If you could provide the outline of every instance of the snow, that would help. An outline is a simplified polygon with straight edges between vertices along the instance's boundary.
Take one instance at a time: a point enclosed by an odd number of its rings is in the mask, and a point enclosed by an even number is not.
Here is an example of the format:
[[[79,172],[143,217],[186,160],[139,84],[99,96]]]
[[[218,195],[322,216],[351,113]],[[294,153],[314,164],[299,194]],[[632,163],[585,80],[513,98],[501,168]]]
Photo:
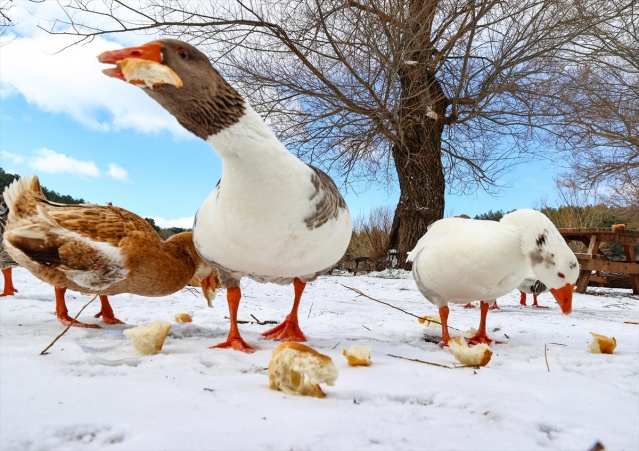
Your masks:
[[[610,450],[639,450],[639,326],[623,322],[639,319],[639,297],[627,290],[589,289],[587,294],[575,293],[572,316],[564,316],[549,293],[539,295],[539,303],[551,307],[545,310],[520,306],[518,291],[498,299],[501,309],[488,313],[488,329],[491,336],[506,343],[491,346],[494,353],[489,365],[480,369],[455,367],[456,362],[450,353],[433,342],[440,338],[440,327],[426,327],[411,316],[351,291],[345,285],[419,316],[437,314],[436,308],[421,297],[410,274],[401,271],[355,276],[323,276],[307,286],[300,308],[300,323],[312,348],[332,357],[340,373],[334,386],[322,386],[328,397],[321,399],[289,395],[269,389],[266,366],[277,343],[262,339],[260,333],[273,326],[256,324],[253,319],[281,321],[292,307],[292,287],[243,281],[239,319],[254,322],[239,325],[244,340],[260,349],[253,355],[208,347],[224,340],[229,328],[224,289],[219,291],[212,310],[194,288],[156,299],[121,294],[110,299],[116,316],[128,324],[94,329],[71,328],[41,357],[40,352],[64,329],[54,316],[53,289],[19,267],[13,270],[17,295],[0,299],[0,450],[13,450],[412,450],[416,449],[501,450],[565,449],[588,450],[599,441]],[[126,328],[159,320],[174,324],[161,352],[151,356],[138,354],[123,333]],[[449,325],[463,331],[479,325],[479,310],[452,305]],[[349,367],[341,351],[353,344],[372,346],[372,367]],[[591,331],[618,339],[614,355],[590,354]],[[68,290],[67,303],[73,317],[91,298]],[[79,320],[104,324],[93,316],[100,308],[97,300],[80,315]],[[175,324],[174,315],[185,311],[193,317],[193,323]],[[405,359],[414,359],[448,366],[442,367]]]

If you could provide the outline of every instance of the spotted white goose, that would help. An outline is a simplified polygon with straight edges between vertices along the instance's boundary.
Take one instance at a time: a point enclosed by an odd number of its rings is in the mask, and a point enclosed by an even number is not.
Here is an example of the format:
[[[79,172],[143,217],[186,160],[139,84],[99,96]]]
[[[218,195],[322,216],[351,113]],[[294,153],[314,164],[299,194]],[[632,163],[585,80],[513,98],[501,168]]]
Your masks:
[[[540,294],[548,291],[548,289],[537,277],[531,270],[526,276],[523,281],[519,284],[517,288],[520,292],[520,304],[526,307],[527,303],[526,302],[527,294],[533,294],[533,306],[539,308],[550,308],[546,306],[541,306],[538,304],[537,297]]]
[[[109,295],[128,293],[144,296],[164,296],[182,289],[194,275],[202,282],[202,288],[207,299],[213,295],[215,270],[203,262],[195,250],[191,232],[185,232],[163,240],[145,219],[120,207],[87,204],[75,205],[58,204],[47,200],[36,176],[19,178],[6,188],[4,194],[9,210],[4,236],[5,249],[16,262],[40,279],[54,286],[56,297],[56,315],[62,324],[83,327],[100,328],[98,325],[79,322],[69,316],[64,297],[66,289],[100,295],[101,310],[95,317],[102,317],[107,324],[122,323],[114,315],[108,299]]]
[[[104,71],[107,75],[139,85],[187,129],[210,144],[222,159],[222,172],[220,181],[198,210],[193,230],[196,249],[204,260],[218,269],[222,283],[226,287],[231,321],[228,339],[215,347],[230,348],[252,353],[255,349],[242,339],[237,326],[237,313],[241,296],[239,284],[241,277],[247,276],[261,282],[293,283],[295,294],[292,310],[283,323],[263,334],[266,338],[284,341],[307,341],[298,324],[297,311],[305,285],[339,261],[348,246],[351,235],[351,218],[345,202],[330,177],[320,170],[305,164],[290,153],[247,102],[212,66],[207,56],[189,44],[174,39],[162,39],[137,47],[105,52],[99,56],[100,62],[117,65]],[[216,182],[211,174],[211,187]]]
[[[17,291],[13,285],[12,276],[12,268],[18,265],[15,262],[7,252],[4,247],[3,240],[4,232],[7,220],[8,212],[8,208],[2,194],[0,194],[0,269],[3,275],[4,283],[3,293],[0,293],[0,297],[14,295]]]
[[[441,320],[443,344],[447,344],[450,338],[447,325],[449,311],[448,303],[465,303],[480,299],[481,313],[480,325],[475,336],[471,338],[470,343],[488,343],[492,341],[486,336],[486,317],[490,301],[508,293],[518,286],[531,268],[537,278],[549,288],[565,315],[572,311],[572,293],[578,277],[578,261],[556,228],[546,216],[536,210],[522,209],[505,215],[499,222],[487,220],[472,220],[457,218],[442,219],[434,223],[409,254],[408,260],[413,262],[413,274],[419,290],[432,303],[438,306]]]

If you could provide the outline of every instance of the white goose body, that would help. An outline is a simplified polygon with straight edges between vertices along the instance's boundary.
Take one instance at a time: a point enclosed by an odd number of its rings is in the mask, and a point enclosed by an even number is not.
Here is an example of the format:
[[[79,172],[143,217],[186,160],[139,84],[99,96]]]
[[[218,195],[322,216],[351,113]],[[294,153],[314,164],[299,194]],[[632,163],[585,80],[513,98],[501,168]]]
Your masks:
[[[466,303],[478,300],[491,300],[509,293],[523,278],[529,268],[525,257],[521,250],[521,240],[517,231],[496,221],[469,220],[461,218],[447,218],[434,223],[409,255],[413,262],[413,274],[419,289],[429,301],[439,307],[452,303]]]
[[[222,174],[220,183],[199,208],[194,226],[194,236],[196,247],[203,258],[231,273],[245,274],[258,280],[290,283],[294,277],[309,280],[336,263],[345,252],[351,237],[351,220],[344,203],[335,214],[317,227],[308,224],[317,214],[325,197],[312,182],[318,177],[315,170],[294,157],[274,136],[250,106],[246,105],[246,115],[237,123],[206,140],[215,148],[222,159]]]
[[[490,342],[485,332],[485,320],[489,303],[515,289],[531,270],[540,281],[550,288],[565,314],[570,313],[572,306],[572,294],[579,272],[577,259],[551,221],[543,214],[534,210],[522,209],[505,215],[500,222],[457,218],[442,219],[434,223],[409,254],[408,260],[413,262],[413,274],[419,290],[429,301],[439,307],[442,324],[442,333],[444,344],[450,339],[447,328],[448,303],[466,303],[481,299],[482,317],[477,334],[473,338],[474,342]]]
[[[231,325],[227,341],[218,345],[248,352],[255,350],[240,337],[237,325],[237,313],[241,297],[240,280],[245,275],[263,282],[294,283],[295,295],[292,310],[283,323],[262,335],[268,338],[283,341],[306,341],[298,325],[297,310],[306,283],[337,263],[347,249],[352,233],[351,218],[343,198],[328,175],[300,161],[285,148],[243,97],[212,66],[207,56],[189,44],[173,39],[162,39],[137,47],[105,52],[98,57],[101,62],[118,66],[104,71],[107,75],[139,85],[178,120],[187,129],[210,144],[222,159],[222,175],[219,183],[197,212],[193,229],[195,247],[202,258],[217,269],[222,283],[227,289]]]

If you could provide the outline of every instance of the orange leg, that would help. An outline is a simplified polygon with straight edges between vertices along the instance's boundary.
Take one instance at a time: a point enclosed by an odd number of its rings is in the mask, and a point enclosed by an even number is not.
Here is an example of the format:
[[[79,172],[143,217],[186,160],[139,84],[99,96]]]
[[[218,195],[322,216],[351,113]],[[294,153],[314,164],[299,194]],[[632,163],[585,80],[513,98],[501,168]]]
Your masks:
[[[281,324],[270,330],[261,334],[266,338],[279,341],[288,341],[303,342],[307,341],[299,326],[297,313],[302,294],[305,287],[306,283],[295,277],[293,284],[294,284],[295,295],[293,307],[290,313]]]
[[[520,305],[524,306],[528,305],[526,303],[526,293],[522,291],[520,291]],[[534,296],[535,302],[536,304],[536,296]]]
[[[439,313],[441,322],[442,330],[442,341],[439,346],[447,346],[450,339],[450,335],[449,335],[447,323],[449,313],[449,309],[448,305],[443,307],[439,308]]]
[[[109,303],[107,295],[101,295],[99,296],[101,303],[101,308],[100,312],[95,315],[95,319],[96,318],[102,317],[105,323],[110,325],[119,324],[126,324],[118,319],[114,317],[113,311]]]
[[[12,280],[12,269],[11,267],[4,269],[1,270],[4,280],[4,288],[3,293],[0,294],[0,297],[14,295],[17,291],[14,286]]]
[[[493,304],[489,306],[489,310],[496,310],[501,308],[497,305],[497,301],[495,300]]]
[[[56,307],[56,315],[60,322],[65,326],[69,326],[91,328],[102,328],[98,325],[94,324],[86,324],[73,319],[68,315],[68,311],[66,306],[65,297],[66,287],[55,287]]]
[[[479,327],[475,335],[468,340],[470,344],[475,344],[484,343],[489,344],[494,341],[487,337],[486,328],[486,319],[489,308],[489,304],[481,300],[480,305],[481,314]],[[499,343],[498,341],[494,343]]]
[[[546,309],[550,307],[547,306],[542,306],[538,305],[537,300],[537,294],[533,294],[533,298],[534,300],[533,305],[534,307]]]
[[[227,300],[229,308],[230,318],[230,330],[226,341],[210,348],[232,348],[236,350],[248,353],[252,353],[255,352],[255,348],[247,344],[241,337],[237,323],[237,314],[241,297],[241,291],[239,287],[232,287],[227,289]]]

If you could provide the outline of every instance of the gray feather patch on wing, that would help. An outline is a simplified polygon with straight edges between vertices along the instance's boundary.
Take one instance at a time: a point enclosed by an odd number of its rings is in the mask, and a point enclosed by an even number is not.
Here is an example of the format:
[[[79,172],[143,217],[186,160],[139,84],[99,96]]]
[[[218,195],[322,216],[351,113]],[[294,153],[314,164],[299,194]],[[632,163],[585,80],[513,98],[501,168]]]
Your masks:
[[[314,193],[309,198],[311,201],[316,200],[315,211],[310,215],[304,219],[308,229],[311,230],[321,226],[332,219],[336,219],[339,215],[339,209],[346,209],[346,204],[332,179],[325,173],[319,169],[309,165],[314,172],[311,177],[311,180],[315,189]]]

